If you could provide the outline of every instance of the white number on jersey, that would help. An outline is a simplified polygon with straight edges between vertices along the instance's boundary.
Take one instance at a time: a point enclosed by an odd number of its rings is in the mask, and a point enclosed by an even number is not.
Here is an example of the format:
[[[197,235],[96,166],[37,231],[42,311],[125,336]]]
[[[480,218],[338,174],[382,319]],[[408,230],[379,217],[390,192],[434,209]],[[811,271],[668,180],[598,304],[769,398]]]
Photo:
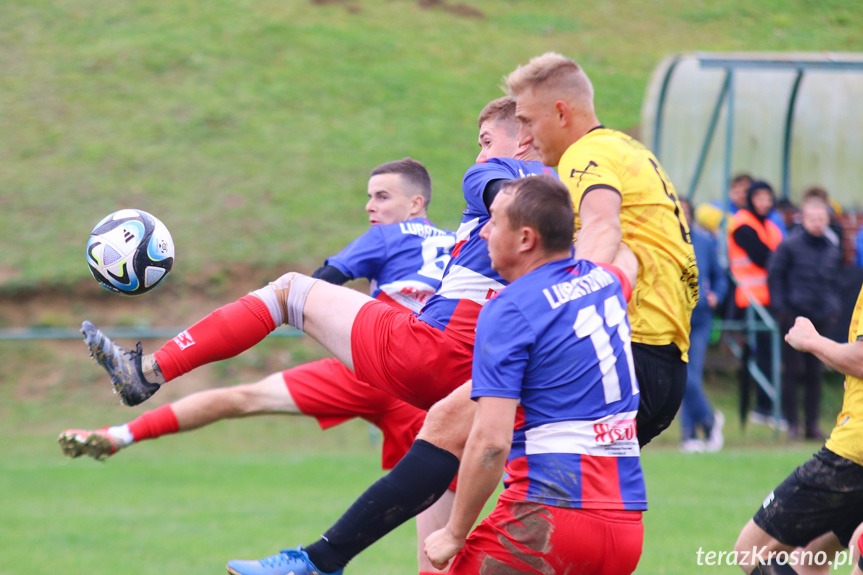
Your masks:
[[[597,313],[596,306],[593,305],[580,309],[573,327],[577,336],[581,338],[589,338],[596,352],[602,374],[602,382],[606,404],[621,400],[622,392],[616,366],[616,360],[610,336],[605,327],[615,328],[624,346],[625,358],[632,383],[631,390],[633,395],[639,393],[635,377],[630,338],[630,329],[625,321],[626,313],[616,296],[611,296],[603,302],[605,320]]]
[[[444,270],[450,258],[450,253],[453,247],[454,239],[451,235],[439,235],[437,236],[431,236],[423,240],[422,245],[422,251],[423,265],[417,273],[424,276],[441,281]]]

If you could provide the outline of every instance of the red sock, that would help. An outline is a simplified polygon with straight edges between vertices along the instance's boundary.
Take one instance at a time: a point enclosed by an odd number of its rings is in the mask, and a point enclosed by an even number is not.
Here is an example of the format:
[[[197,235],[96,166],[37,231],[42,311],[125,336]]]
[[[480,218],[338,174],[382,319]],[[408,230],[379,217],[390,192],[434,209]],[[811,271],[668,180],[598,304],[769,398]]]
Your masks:
[[[147,439],[152,439],[167,434],[175,433],[179,431],[179,424],[176,416],[170,404],[168,404],[147,412],[127,424],[129,430],[136,442]]]
[[[165,379],[169,381],[204,364],[233,357],[257,344],[276,328],[275,324],[265,303],[257,296],[247,295],[216,310],[162,346],[154,355],[156,361]]]

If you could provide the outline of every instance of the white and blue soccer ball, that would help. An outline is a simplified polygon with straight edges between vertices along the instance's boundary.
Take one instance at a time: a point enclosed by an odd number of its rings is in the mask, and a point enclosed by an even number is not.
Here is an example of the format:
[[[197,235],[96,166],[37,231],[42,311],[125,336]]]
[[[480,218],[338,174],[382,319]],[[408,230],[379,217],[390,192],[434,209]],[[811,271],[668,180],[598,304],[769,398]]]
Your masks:
[[[165,225],[153,215],[145,211],[136,209],[123,209],[107,215],[94,228],[87,243],[86,255],[89,268],[93,276],[104,288],[116,293],[129,296],[139,295],[149,292],[163,281],[172,268],[174,260],[174,244],[170,233]]]

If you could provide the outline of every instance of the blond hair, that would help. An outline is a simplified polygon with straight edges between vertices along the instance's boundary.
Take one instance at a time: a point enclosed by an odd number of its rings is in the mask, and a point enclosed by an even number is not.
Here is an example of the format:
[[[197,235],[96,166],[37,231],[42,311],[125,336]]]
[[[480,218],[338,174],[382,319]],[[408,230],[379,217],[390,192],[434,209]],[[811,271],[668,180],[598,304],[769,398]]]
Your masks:
[[[527,90],[540,90],[549,92],[556,97],[562,97],[584,109],[593,110],[593,98],[594,94],[592,84],[583,69],[574,61],[558,53],[548,52],[530,60],[527,64],[519,66],[504,79],[506,92],[516,98]]]

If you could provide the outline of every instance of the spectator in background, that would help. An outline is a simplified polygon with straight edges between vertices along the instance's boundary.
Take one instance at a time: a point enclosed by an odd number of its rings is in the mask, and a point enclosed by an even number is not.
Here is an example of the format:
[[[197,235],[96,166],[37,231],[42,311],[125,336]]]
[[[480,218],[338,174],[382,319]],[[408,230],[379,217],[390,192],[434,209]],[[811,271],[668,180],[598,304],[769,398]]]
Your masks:
[[[748,200],[747,195],[751,184],[755,181],[751,175],[747,173],[739,173],[732,177],[728,193],[728,203],[724,206],[730,220],[739,210],[746,209]],[[767,216],[779,229],[782,236],[786,236],[787,230],[784,219],[781,213],[775,209],[775,195],[774,201]],[[722,203],[720,199],[710,203],[716,207],[722,208]]]
[[[689,226],[698,269],[699,300],[693,311],[691,323],[689,360],[685,392],[681,408],[681,439],[680,448],[682,452],[720,451],[724,441],[722,431],[724,423],[723,413],[713,410],[705,394],[702,383],[705,359],[712,329],[714,310],[725,297],[728,287],[727,272],[719,263],[716,239],[698,224],[693,222],[691,205],[688,200],[680,199]],[[697,433],[699,428],[703,431],[704,439],[700,439]]]
[[[801,206],[810,198],[816,198],[821,199],[828,208],[829,222],[828,226],[824,231],[824,238],[832,244],[840,249],[840,253],[844,253],[844,230],[842,224],[836,216],[841,213],[841,207],[831,200],[827,191],[820,187],[811,187],[805,190],[801,202]],[[799,230],[802,224],[802,213],[797,213],[789,227],[790,231]]]
[[[768,264],[768,281],[771,309],[784,334],[791,329],[798,315],[808,318],[819,333],[829,333],[840,312],[839,278],[842,265],[842,251],[829,236],[830,208],[822,194],[807,194],[801,206],[801,227],[791,232],[779,245]],[[815,355],[796,350],[783,341],[782,354],[783,361],[782,400],[783,415],[788,422],[788,437],[795,440],[801,436],[798,421],[798,388],[804,388],[804,414],[805,438],[823,441],[825,437],[818,424],[821,389],[822,362]]]
[[[729,189],[728,197],[729,201],[728,210],[733,216],[739,209],[745,209],[747,202],[747,191],[753,180],[752,176],[747,173],[741,173],[733,176]]]
[[[772,187],[766,181],[756,180],[751,183],[747,191],[747,205],[735,214],[728,226],[728,249],[730,270],[736,284],[734,317],[741,318],[745,309],[750,305],[749,298],[741,287],[746,289],[759,304],[766,307],[770,305],[767,277],[767,267],[769,258],[782,240],[782,232],[768,217],[776,200]],[[772,419],[773,405],[768,395],[756,384],[757,407],[748,415],[752,423],[782,425]],[[759,331],[756,335],[756,362],[761,371],[769,378],[771,373],[771,340],[769,331]],[[747,344],[744,348],[744,354],[741,370],[741,413],[748,408],[749,389],[752,381],[746,368],[749,352]]]

